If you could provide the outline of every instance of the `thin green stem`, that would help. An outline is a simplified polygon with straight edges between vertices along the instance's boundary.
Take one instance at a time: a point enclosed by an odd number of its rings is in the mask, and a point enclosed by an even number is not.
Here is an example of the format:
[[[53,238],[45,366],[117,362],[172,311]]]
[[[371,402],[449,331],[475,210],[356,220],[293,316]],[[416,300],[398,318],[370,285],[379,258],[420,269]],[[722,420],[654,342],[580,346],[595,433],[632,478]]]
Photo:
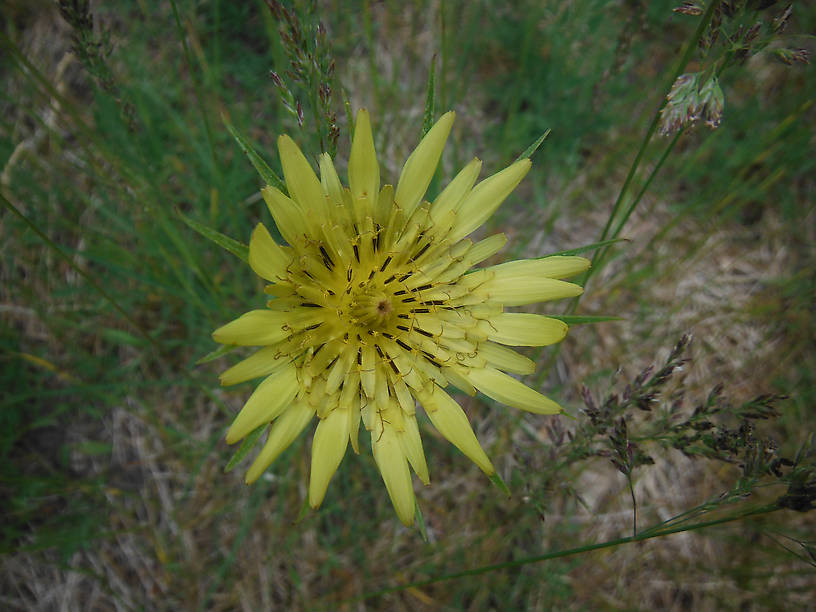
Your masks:
[[[674,136],[666,148],[645,182],[643,186],[624,213],[622,217],[612,233],[613,238],[617,238],[625,225],[649,188],[684,131],[680,130]],[[591,270],[602,267],[604,259],[609,250],[610,246],[604,246],[595,253]]]
[[[715,7],[719,4],[718,0],[710,0],[694,34],[686,44],[685,50],[667,83],[663,89],[664,93],[639,149],[632,163],[599,239],[600,242],[608,238],[614,221],[618,216],[624,200],[649,144],[658,126],[662,110],[666,103],[666,97],[676,79],[683,73],[691,58],[713,15]],[[588,282],[589,278],[600,269],[600,258],[598,252],[593,259],[593,265],[584,277],[584,283]],[[573,301],[573,310],[577,307],[578,297]],[[616,232],[620,231],[623,224],[619,224]],[[614,238],[618,234],[613,234]]]
[[[441,53],[440,82],[440,98],[441,102],[440,106],[443,110],[447,108],[449,104],[447,88],[448,68],[448,61],[449,57],[448,46],[448,31],[446,19],[446,4],[445,0],[441,0],[439,6],[440,28],[440,47]]]
[[[638,508],[635,494],[632,479],[630,472],[626,474],[627,482],[632,501],[633,509],[633,537],[637,537],[637,520]]]
[[[224,191],[221,176],[220,167],[218,162],[208,115],[205,108],[198,80],[190,52],[187,44],[186,37],[180,18],[175,0],[171,0],[171,6],[174,16],[178,32],[183,48],[187,65],[190,72],[194,91],[199,111],[201,115],[212,159],[213,169],[222,192]]]
[[[665,528],[659,526],[651,528],[632,536],[619,538],[599,543],[582,545],[578,547],[559,551],[555,551],[502,563],[487,565],[438,576],[425,580],[393,586],[369,593],[346,602],[360,601],[408,589],[424,587],[433,584],[470,576],[480,575],[494,571],[512,568],[550,560],[643,541],[654,538],[666,536],[681,532],[694,531],[776,511],[780,509],[778,505],[773,503],[715,519],[700,522],[689,525],[682,525]]]

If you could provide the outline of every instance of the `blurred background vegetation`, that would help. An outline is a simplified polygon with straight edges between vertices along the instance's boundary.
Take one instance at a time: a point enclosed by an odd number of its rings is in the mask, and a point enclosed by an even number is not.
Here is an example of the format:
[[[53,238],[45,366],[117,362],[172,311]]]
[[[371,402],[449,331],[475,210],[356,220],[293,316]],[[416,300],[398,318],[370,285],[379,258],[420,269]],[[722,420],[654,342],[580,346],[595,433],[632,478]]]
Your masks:
[[[384,179],[393,181],[421,134],[429,69],[436,62],[436,113],[454,107],[458,116],[437,180],[443,181],[476,154],[489,174],[505,166],[547,129],[553,130],[534,158],[533,171],[491,223],[510,238],[505,257],[539,256],[597,241],[685,45],[700,21],[693,3],[660,0],[335,2],[297,3],[292,24],[261,1],[192,0],[82,3],[8,0],[0,10],[0,191],[6,204],[0,214],[0,528],[0,602],[5,609],[598,609],[776,609],[811,606],[816,583],[813,515],[785,510],[703,530],[379,594],[381,589],[631,534],[633,496],[637,497],[640,526],[654,525],[709,502],[704,511],[778,498],[785,490],[750,475],[743,455],[718,460],[676,450],[654,422],[675,423],[720,384],[729,428],[754,422],[769,456],[793,458],[816,426],[814,144],[816,75],[801,53],[815,50],[816,6],[797,1],[778,37],[740,58],[740,42],[758,20],[770,28],[786,15],[787,2],[721,2],[721,44],[739,59],[719,75],[726,103],[719,128],[700,126],[681,134],[605,261],[588,283],[577,314],[620,316],[620,321],[574,327],[560,348],[531,353],[540,362],[538,384],[577,418],[524,415],[480,398],[461,398],[488,453],[514,493],[509,500],[428,426],[422,427],[433,485],[417,490],[429,541],[398,524],[370,454],[347,455],[320,510],[295,523],[307,489],[309,436],[301,437],[253,488],[243,486],[241,470],[222,473],[231,453],[222,436],[252,387],[217,388],[224,361],[195,362],[216,348],[209,332],[264,299],[251,269],[192,230],[178,213],[245,243],[258,220],[272,224],[259,195],[259,178],[221,121],[224,114],[277,169],[275,138],[288,132],[314,156],[334,138],[328,117],[336,116],[338,164],[346,164],[350,133],[344,104],[371,109]],[[662,366],[677,339],[688,331],[695,340],[651,411],[626,415],[630,439],[649,456],[627,472],[609,458],[622,431],[586,430],[592,402],[622,388],[652,363]],[[638,194],[671,138],[654,136],[628,194]],[[761,394],[786,395],[761,422],[734,409]],[[594,441],[583,455],[570,451],[565,432]],[[694,54],[687,71],[706,70],[706,55]],[[301,35],[300,57],[286,40]],[[320,98],[317,81],[331,85]]]

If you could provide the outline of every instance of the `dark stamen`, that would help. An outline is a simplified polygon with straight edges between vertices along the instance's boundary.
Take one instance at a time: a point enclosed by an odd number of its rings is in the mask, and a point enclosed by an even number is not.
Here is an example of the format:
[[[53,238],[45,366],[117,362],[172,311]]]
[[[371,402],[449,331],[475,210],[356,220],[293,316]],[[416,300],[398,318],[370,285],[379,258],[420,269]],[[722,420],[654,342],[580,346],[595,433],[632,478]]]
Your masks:
[[[428,353],[424,351],[422,351],[423,354],[427,361],[431,362],[430,363],[438,368],[442,368],[441,364],[436,361],[433,357],[433,356]]]
[[[401,340],[397,339],[396,341],[398,345],[402,347],[404,349],[409,352],[413,351],[412,347],[411,347]]]
[[[410,259],[415,260],[421,257],[421,255],[425,253],[430,246],[430,242],[429,242],[425,244],[425,246],[412,258]]]
[[[325,249],[321,244],[319,249],[323,258],[324,264],[327,269],[331,270],[334,265],[332,260]]]

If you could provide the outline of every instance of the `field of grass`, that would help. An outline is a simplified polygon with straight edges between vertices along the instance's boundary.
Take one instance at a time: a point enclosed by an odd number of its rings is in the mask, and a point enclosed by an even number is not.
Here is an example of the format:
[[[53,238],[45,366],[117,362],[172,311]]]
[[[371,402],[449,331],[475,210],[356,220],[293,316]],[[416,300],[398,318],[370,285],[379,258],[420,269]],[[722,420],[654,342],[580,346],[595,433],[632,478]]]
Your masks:
[[[816,365],[814,303],[816,296],[816,75],[805,59],[815,51],[816,6],[804,3],[744,1],[525,1],[295,2],[289,22],[262,0],[64,2],[9,0],[0,9],[0,504],[0,607],[9,610],[156,610],[811,609],[816,588]],[[336,165],[345,182],[353,112],[370,110],[383,181],[393,183],[422,134],[432,65],[434,117],[454,108],[458,116],[429,194],[435,195],[475,155],[484,161],[482,177],[503,169],[549,129],[526,178],[486,226],[510,239],[497,261],[546,255],[618,238],[618,242],[583,253],[595,263],[580,301],[548,304],[550,314],[616,319],[574,325],[561,345],[524,351],[538,366],[524,381],[561,403],[566,415],[526,414],[481,396],[456,395],[511,494],[509,498],[436,431],[426,419],[420,423],[432,484],[414,483],[425,531],[399,523],[363,434],[359,456],[348,450],[320,510],[303,513],[309,481],[311,426],[252,487],[242,481],[248,461],[224,473],[234,450],[223,437],[255,383],[220,388],[217,376],[237,358],[201,359],[217,349],[211,331],[265,301],[262,282],[247,265],[204,235],[210,228],[245,244],[258,221],[275,227],[259,192],[263,182],[226,126],[231,123],[280,175],[276,138],[289,133],[314,163],[322,149],[336,147]],[[725,99],[719,127],[710,102],[695,124],[662,136],[658,112],[680,73],[717,76]]]

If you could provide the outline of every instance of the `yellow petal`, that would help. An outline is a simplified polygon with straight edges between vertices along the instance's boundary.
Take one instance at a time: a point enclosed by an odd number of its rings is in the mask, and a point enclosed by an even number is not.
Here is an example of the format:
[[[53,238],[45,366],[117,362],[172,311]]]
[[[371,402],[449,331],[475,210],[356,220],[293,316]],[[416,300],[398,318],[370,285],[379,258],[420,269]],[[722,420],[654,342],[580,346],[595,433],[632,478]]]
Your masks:
[[[266,186],[260,190],[263,197],[281,235],[289,245],[295,246],[303,243],[305,238],[311,233],[303,212],[297,204],[274,187]]]
[[[375,398],[377,378],[376,363],[377,357],[373,343],[362,347],[362,351],[360,371],[360,378],[364,392],[368,398],[373,400]]]
[[[364,109],[360,109],[357,114],[348,166],[349,186],[352,194],[356,199],[367,198],[368,205],[373,207],[380,188],[379,166],[377,161],[368,111]]]
[[[499,402],[537,414],[556,414],[561,412],[561,407],[553,401],[508,375],[493,368],[471,369],[466,376],[474,386],[487,396]]]
[[[448,213],[456,210],[465,197],[469,194],[481,170],[482,162],[477,157],[470,161],[444,189],[434,201],[430,209],[431,216],[435,223],[440,221]]]
[[[511,349],[489,342],[478,344],[478,354],[482,357],[492,366],[503,371],[520,374],[532,374],[535,370],[535,362]]]
[[[291,330],[283,329],[292,315],[287,312],[279,312],[268,310],[253,310],[214,331],[212,336],[215,341],[224,344],[231,344],[245,346],[259,346],[270,345],[284,340],[291,334]]]
[[[562,279],[570,277],[587,270],[590,266],[590,261],[582,257],[574,256],[551,256],[539,259],[522,260],[512,261],[493,266],[487,269],[502,274],[524,276],[535,276]]]
[[[226,443],[231,444],[242,438],[262,424],[274,420],[286,409],[295,397],[299,387],[295,367],[290,364],[267,377],[254,391],[230,427],[226,436]]]
[[[403,421],[404,425],[404,430],[397,435],[402,449],[408,461],[420,479],[425,485],[429,484],[429,474],[418,427],[415,416],[404,415]]]
[[[361,418],[360,401],[351,403],[350,409],[348,410],[349,420],[349,438],[355,454],[360,454],[358,437]]]
[[[454,111],[449,111],[439,119],[423,138],[417,147],[408,158],[405,163],[398,181],[394,198],[398,206],[404,210],[407,218],[421,202],[432,179],[452,126],[455,116]]]
[[[393,388],[399,405],[403,413],[407,416],[411,416],[415,415],[415,400],[404,381],[402,379],[392,375],[391,378]]]
[[[384,425],[375,428],[371,433],[373,455],[397,514],[402,523],[410,527],[414,522],[415,499],[408,463],[396,434],[390,426]]]
[[[245,476],[245,480],[247,484],[253,483],[285,449],[289,447],[314,416],[314,410],[307,403],[298,401],[292,404],[271,426],[267,440],[263,448],[251,465]]]
[[[311,468],[311,473],[309,485],[309,503],[312,508],[317,508],[322,503],[330,480],[340,464],[345,453],[349,440],[349,428],[350,424],[348,410],[338,407],[331,411],[326,418],[319,422],[315,432],[312,445]]]
[[[517,346],[547,346],[561,341],[566,335],[568,327],[562,321],[536,314],[522,313],[502,313],[491,317],[487,320],[482,322],[482,328],[488,335],[488,339],[501,344]]]
[[[327,393],[332,393],[337,390],[344,381],[348,379],[354,355],[351,350],[345,350],[338,358],[331,367],[327,375],[326,390]]]
[[[289,364],[289,357],[280,354],[280,349],[275,346],[270,346],[259,350],[249,357],[237,363],[222,373],[219,378],[222,385],[227,386],[235,384],[270,374],[274,371]]]
[[[481,240],[473,245],[466,254],[464,260],[471,266],[475,265],[481,262],[495,254],[504,247],[507,242],[507,237],[502,233],[498,233],[490,236]]]
[[[295,142],[288,135],[283,135],[278,138],[279,153],[287,188],[291,196],[300,206],[304,213],[325,219],[327,204],[323,189],[311,166]]]
[[[273,239],[264,225],[259,222],[252,234],[249,247],[249,264],[258,276],[270,281],[277,281],[287,278],[287,266],[292,262],[292,257],[279,245]]]
[[[579,295],[584,291],[579,285],[559,280],[537,276],[517,274],[513,271],[502,271],[490,277],[471,292],[473,297],[481,297],[503,305],[506,307],[524,305],[539,302],[574,297]],[[478,272],[467,276],[475,276]]]
[[[396,218],[394,204],[394,189],[392,185],[387,184],[382,186],[377,201],[377,207],[374,219],[383,229],[379,232],[380,248],[384,250],[386,247],[387,233],[389,224],[395,224],[397,220]]]
[[[321,184],[325,193],[328,195],[333,205],[337,206],[343,203],[343,188],[335,167],[331,158],[327,153],[322,153],[319,159],[319,163],[321,178]]]
[[[448,440],[488,475],[493,475],[495,469],[479,443],[464,412],[457,402],[438,386],[434,386],[431,392],[421,392],[419,399],[434,427]]]
[[[470,383],[468,380],[463,377],[456,367],[443,367],[442,372],[449,381],[452,384],[460,390],[470,396],[475,396],[477,390]]]
[[[530,159],[522,159],[503,170],[489,177],[476,186],[459,206],[456,212],[456,222],[449,236],[450,242],[455,242],[469,234],[484,223],[494,212],[525,176],[531,167]]]

